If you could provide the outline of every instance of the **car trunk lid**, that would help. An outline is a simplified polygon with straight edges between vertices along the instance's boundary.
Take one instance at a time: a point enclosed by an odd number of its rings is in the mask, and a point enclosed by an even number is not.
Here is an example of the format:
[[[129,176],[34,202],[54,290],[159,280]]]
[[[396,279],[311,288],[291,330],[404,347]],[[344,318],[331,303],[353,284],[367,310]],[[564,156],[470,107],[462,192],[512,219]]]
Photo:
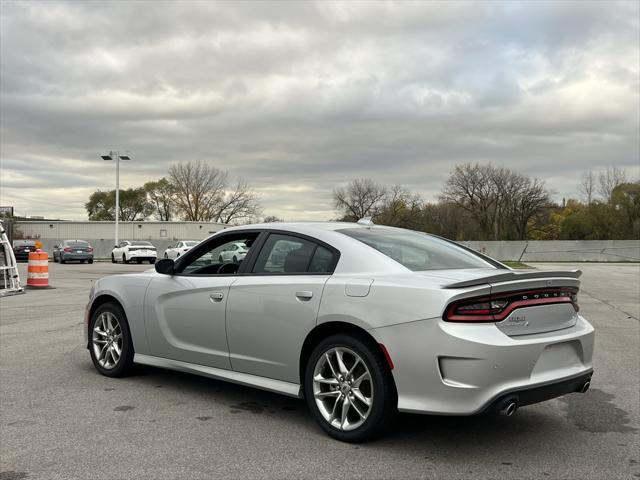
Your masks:
[[[490,287],[489,297],[462,300],[453,303],[457,304],[455,312],[449,306],[446,311],[449,321],[493,321],[502,332],[510,336],[516,336],[543,333],[571,327],[577,322],[578,316],[577,295],[580,284],[579,278],[581,274],[580,270],[542,272],[529,270],[517,271],[494,271],[488,276],[479,276],[443,285],[448,289],[462,289],[483,285]]]

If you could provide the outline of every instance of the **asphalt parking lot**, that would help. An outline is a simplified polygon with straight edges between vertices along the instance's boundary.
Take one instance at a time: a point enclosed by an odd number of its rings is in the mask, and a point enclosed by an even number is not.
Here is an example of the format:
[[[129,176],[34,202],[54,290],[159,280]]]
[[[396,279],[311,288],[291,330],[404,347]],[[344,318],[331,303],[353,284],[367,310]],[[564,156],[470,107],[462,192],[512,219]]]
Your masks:
[[[43,478],[416,478],[556,478],[595,479],[640,478],[640,266],[636,264],[535,264],[542,269],[578,267],[584,271],[580,302],[582,313],[595,325],[597,333],[592,389],[586,394],[574,394],[519,410],[515,416],[442,417],[401,414],[394,429],[381,440],[361,445],[344,444],[328,438],[314,423],[303,401],[209,379],[150,368],[140,368],[136,375],[125,379],[108,379],[97,374],[82,343],[83,312],[92,280],[108,274],[141,271],[151,266],[98,263],[92,265],[50,264],[51,285],[56,288],[0,299],[0,480]],[[21,275],[26,279],[26,266],[21,264]]]

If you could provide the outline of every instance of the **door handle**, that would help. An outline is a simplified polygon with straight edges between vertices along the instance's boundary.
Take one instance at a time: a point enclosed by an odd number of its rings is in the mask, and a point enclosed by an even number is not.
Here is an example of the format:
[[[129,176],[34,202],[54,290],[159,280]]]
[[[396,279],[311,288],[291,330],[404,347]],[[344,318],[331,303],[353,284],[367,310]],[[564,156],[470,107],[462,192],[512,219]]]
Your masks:
[[[313,292],[309,291],[297,291],[295,295],[298,299],[303,300],[310,300],[313,296]]]
[[[221,292],[215,292],[209,295],[210,299],[213,302],[220,302],[224,298],[224,294]]]

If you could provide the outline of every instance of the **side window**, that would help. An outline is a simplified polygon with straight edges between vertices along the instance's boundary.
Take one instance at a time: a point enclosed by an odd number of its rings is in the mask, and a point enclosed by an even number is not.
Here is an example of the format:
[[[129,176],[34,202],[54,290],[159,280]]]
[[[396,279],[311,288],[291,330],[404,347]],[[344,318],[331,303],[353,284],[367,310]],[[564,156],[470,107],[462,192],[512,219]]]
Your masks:
[[[232,274],[237,273],[239,267],[251,248],[258,234],[254,232],[250,232],[241,237],[227,235],[217,239],[213,239],[195,251],[191,250],[187,256],[183,257],[179,266],[179,273],[195,275]],[[230,245],[234,244],[240,242],[247,246],[245,251],[233,255],[233,257],[227,255],[223,256],[222,252],[229,249]],[[194,251],[195,257],[190,253]]]
[[[333,253],[327,249],[313,242],[293,236],[278,234],[271,234],[268,238],[260,252],[252,271],[254,273],[329,273],[333,258]]]
[[[308,270],[309,273],[331,273],[332,269],[334,256],[333,252],[322,246],[318,245],[314,254],[311,260]]]

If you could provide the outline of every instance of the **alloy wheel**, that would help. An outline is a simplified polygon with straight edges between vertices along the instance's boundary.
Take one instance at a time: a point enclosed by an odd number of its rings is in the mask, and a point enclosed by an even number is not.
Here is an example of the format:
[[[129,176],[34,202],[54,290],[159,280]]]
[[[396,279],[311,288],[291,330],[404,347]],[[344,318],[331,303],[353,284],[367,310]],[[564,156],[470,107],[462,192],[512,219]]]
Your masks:
[[[326,351],[316,362],[313,375],[313,392],[315,403],[325,421],[335,428],[344,431],[354,430],[363,425],[372,410],[374,398],[372,378],[369,369],[362,358],[351,349],[344,347],[335,347]]]
[[[95,321],[92,337],[93,350],[96,358],[100,366],[105,369],[111,369],[115,368],[119,361],[122,354],[123,344],[122,328],[116,316],[109,312],[103,312]]]

